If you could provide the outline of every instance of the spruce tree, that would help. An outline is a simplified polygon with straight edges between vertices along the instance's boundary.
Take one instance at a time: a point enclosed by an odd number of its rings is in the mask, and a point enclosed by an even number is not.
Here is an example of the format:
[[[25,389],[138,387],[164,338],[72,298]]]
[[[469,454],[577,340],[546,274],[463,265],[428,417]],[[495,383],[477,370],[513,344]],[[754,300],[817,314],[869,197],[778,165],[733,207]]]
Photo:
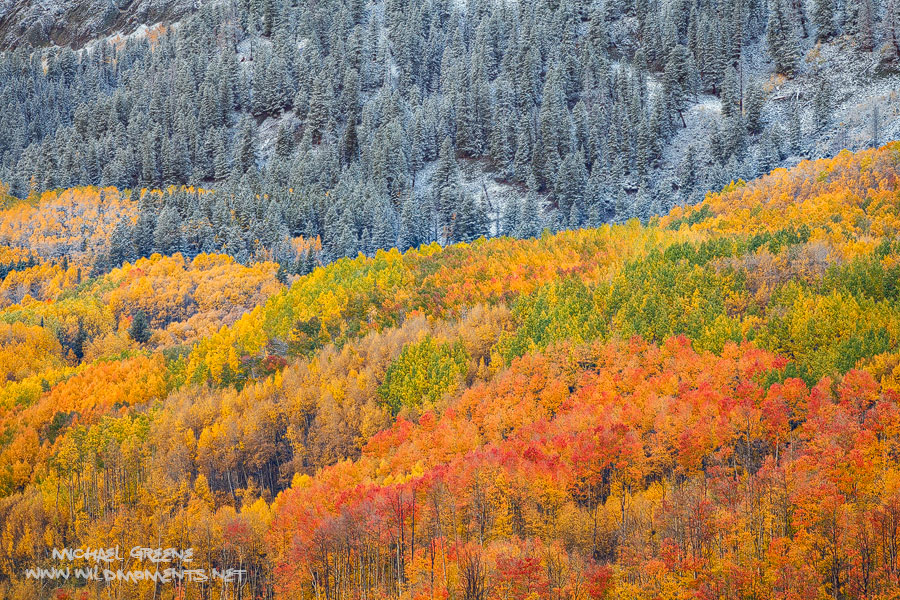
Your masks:
[[[832,102],[830,85],[828,81],[824,76],[820,75],[815,79],[813,103],[813,127],[816,132],[820,131],[827,125],[830,120],[832,107]]]
[[[874,44],[875,8],[872,0],[847,0],[846,5],[846,31],[855,38],[859,49],[866,51],[872,51]]]
[[[158,215],[155,203],[152,198],[152,195],[146,194],[139,204],[139,210],[138,217],[134,232],[135,247],[138,257],[147,257],[153,252],[154,244],[154,232],[157,225],[157,221]]]
[[[245,116],[241,123],[235,143],[234,159],[232,170],[232,175],[238,179],[253,168],[255,170],[257,161],[256,146],[256,128],[255,123],[251,117]]]
[[[677,181],[682,199],[687,199],[691,198],[698,182],[697,169],[698,156],[694,145],[690,144],[687,148],[684,156],[678,166],[676,172]]]
[[[763,128],[762,115],[765,99],[765,95],[762,87],[757,80],[753,79],[748,84],[746,90],[744,105],[746,124],[748,132],[755,135],[761,132]]]
[[[779,159],[777,147],[771,135],[767,132],[762,138],[759,149],[759,155],[757,169],[759,175],[765,174],[777,167]]]
[[[517,180],[524,182],[534,175],[532,167],[533,149],[533,128],[530,120],[527,116],[523,116],[519,121],[517,129],[516,146],[516,150],[514,158],[514,172]]]
[[[394,210],[389,205],[388,200],[380,200],[373,212],[373,222],[371,238],[372,249],[388,249],[394,247],[397,243],[397,237],[394,227]]]
[[[482,205],[471,194],[458,190],[457,210],[453,220],[453,241],[462,242],[470,242],[481,237],[488,235],[487,216]]]
[[[334,125],[333,112],[334,94],[331,81],[332,76],[328,69],[322,69],[316,77],[312,89],[309,102],[309,111],[307,119],[308,126],[310,130],[312,144],[320,144],[331,132]]]
[[[558,172],[554,187],[554,195],[560,211],[567,217],[574,204],[582,199],[585,193],[588,175],[584,163],[583,154],[574,152],[567,155]]]
[[[766,39],[769,53],[774,62],[776,71],[787,76],[792,76],[795,72],[799,58],[799,45],[795,35],[789,8],[786,5],[786,0],[770,0],[770,8],[766,34]]]
[[[601,168],[596,164],[589,177],[585,193],[584,202],[583,201],[586,221],[589,227],[597,227],[604,221],[605,201],[605,183],[601,175]]]
[[[683,113],[689,98],[693,96],[696,90],[696,82],[698,78],[697,69],[690,51],[683,45],[678,44],[671,50],[665,65],[664,80],[664,91],[668,100],[669,109],[677,113],[682,124],[686,127]]]
[[[823,41],[827,41],[836,33],[835,28],[835,0],[814,0],[813,5],[812,20],[815,25],[817,30],[816,34],[817,40]]]
[[[537,194],[537,182],[531,177],[528,184],[529,190],[525,200],[522,205],[522,212],[519,219],[519,228],[517,237],[524,238],[539,237],[543,228],[541,215],[542,211],[541,204]]]
[[[126,219],[120,217],[110,237],[110,251],[109,249],[110,266],[114,267],[133,260],[135,253],[132,228],[128,226]]]
[[[155,251],[165,255],[172,254],[183,250],[184,245],[182,236],[181,219],[172,203],[169,203],[160,211],[153,235],[153,243]]]
[[[435,207],[438,219],[438,228],[442,230],[449,230],[459,196],[458,166],[456,160],[454,147],[449,137],[446,137],[442,143],[437,165],[432,178],[432,190],[435,197]]]
[[[522,209],[518,197],[513,196],[507,199],[502,208],[501,213],[500,234],[512,237],[518,235],[520,227],[520,219]]]
[[[424,241],[421,210],[418,202],[412,194],[408,194],[404,199],[401,206],[399,230],[398,235],[397,246],[401,251],[405,251],[410,248],[419,246]]]
[[[348,257],[353,258],[359,253],[360,249],[359,239],[354,230],[352,219],[348,211],[344,210],[339,221],[337,236],[332,245],[334,258]]]
[[[900,62],[900,11],[898,11],[897,0],[886,0],[885,11],[884,17],[882,21],[882,38],[886,41],[883,49],[884,57],[889,63],[895,66]]]
[[[532,162],[535,167],[535,174],[539,183],[543,186],[552,184],[563,156],[568,153],[571,146],[570,134],[571,128],[560,68],[557,66],[548,73],[543,95],[539,118],[540,128],[541,151],[532,153]]]
[[[142,310],[138,310],[132,317],[132,321],[128,331],[131,339],[140,344],[144,344],[148,342],[152,334],[146,314]]]
[[[238,263],[246,263],[249,257],[249,250],[242,231],[238,223],[232,222],[225,227],[224,244],[223,250],[233,257]]]

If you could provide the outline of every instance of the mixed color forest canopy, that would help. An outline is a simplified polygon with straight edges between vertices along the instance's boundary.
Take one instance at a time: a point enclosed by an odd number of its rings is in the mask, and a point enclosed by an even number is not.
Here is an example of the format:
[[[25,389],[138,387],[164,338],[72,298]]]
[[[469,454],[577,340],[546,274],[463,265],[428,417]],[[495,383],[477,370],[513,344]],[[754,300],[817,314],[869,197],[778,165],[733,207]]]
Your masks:
[[[697,201],[736,178],[751,179],[776,168],[900,138],[900,19],[895,0],[225,0],[194,2],[183,0],[6,0],[0,9],[0,177],[19,198],[80,186],[195,189],[133,198],[133,219],[121,222],[109,255],[97,254],[94,268],[102,272],[153,254],[226,253],[242,263],[274,259],[290,274],[307,274],[315,263],[397,248],[472,241],[482,236],[536,237],[546,227],[554,231],[651,217]],[[322,240],[312,255],[296,251],[292,239]]]
[[[376,600],[900,600],[900,141],[900,113],[900,0],[2,0],[0,21],[0,598],[75,600]],[[53,549],[116,548],[126,557],[114,569],[241,570],[241,580],[107,581],[29,575],[34,569],[108,567],[90,559],[62,560]],[[152,564],[129,555],[129,548],[176,548],[174,562]]]
[[[696,205],[640,222],[542,234],[538,239],[497,238],[348,257],[299,277],[266,260],[241,263],[224,254],[155,254],[102,271],[93,270],[98,255],[108,254],[117,224],[108,214],[137,216],[138,193],[81,186],[22,200],[7,196],[0,217],[0,594],[5,598],[178,598],[733,599],[893,599],[900,579],[900,142],[810,162],[748,182],[736,181]],[[196,568],[245,568],[243,584],[51,581],[25,578],[26,568],[54,566],[52,547],[194,547]],[[185,189],[141,192],[142,197],[217,194]]]

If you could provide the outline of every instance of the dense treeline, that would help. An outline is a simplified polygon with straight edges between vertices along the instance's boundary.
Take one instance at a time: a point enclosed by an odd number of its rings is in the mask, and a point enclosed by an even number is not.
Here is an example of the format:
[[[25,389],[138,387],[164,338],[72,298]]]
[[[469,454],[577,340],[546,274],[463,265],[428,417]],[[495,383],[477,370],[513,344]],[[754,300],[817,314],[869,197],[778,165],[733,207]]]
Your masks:
[[[102,274],[67,280],[62,265],[18,249],[0,254],[12,277],[43,268],[29,294],[0,309],[0,570],[0,595],[26,599],[50,592],[22,574],[29,566],[51,566],[50,547],[194,546],[199,568],[245,568],[242,585],[60,582],[58,597],[331,597],[568,598],[718,597],[723,598],[892,598],[900,571],[896,549],[900,348],[900,204],[898,198],[900,146],[808,162],[749,183],[737,182],[698,205],[652,221],[571,231],[525,240],[503,238],[341,260],[281,285],[275,262],[244,266],[224,255],[153,255]]]
[[[836,383],[826,378],[810,391],[800,379],[772,383],[769,376],[784,364],[768,353],[728,344],[720,356],[696,353],[685,338],[672,338],[660,347],[633,338],[631,342],[558,347],[551,353],[524,356],[487,384],[477,384],[440,412],[424,411],[415,423],[404,420],[370,440],[359,461],[326,469],[310,481],[301,481],[278,500],[273,532],[282,562],[279,580],[284,596],[363,597],[378,590],[389,596],[427,597],[449,593],[461,598],[600,598],[697,597],[742,598],[891,598],[898,583],[894,541],[897,535],[896,459],[897,396],[880,392],[871,374],[854,370]]]
[[[878,50],[888,66],[896,59],[897,23],[892,0],[876,11],[871,1],[852,0],[840,11],[831,1],[799,2],[753,0],[598,2],[574,0],[527,2],[408,2],[237,0],[205,4],[173,28],[156,27],[148,35],[97,41],[84,50],[23,48],[0,55],[0,176],[21,197],[51,189],[93,185],[133,188],[189,185],[218,189],[214,199],[200,194],[143,197],[137,223],[124,222],[117,238],[137,240],[137,247],[114,247],[110,266],[155,252],[227,252],[243,263],[263,248],[291,272],[308,272],[282,241],[287,237],[321,238],[326,260],[398,246],[402,250],[425,243],[470,241],[482,235],[536,236],[544,228],[575,227],[662,213],[735,179],[765,173],[787,156],[805,155],[829,120],[832,91],[816,60],[807,65],[802,56],[815,43],[842,35],[862,51]],[[721,115],[674,159],[663,157],[667,141],[683,126],[691,103],[710,93],[720,102]],[[808,77],[812,92],[787,111],[765,110],[771,74]],[[517,192],[505,196],[484,185],[487,178],[514,185]],[[760,54],[772,60],[761,72],[752,57]]]

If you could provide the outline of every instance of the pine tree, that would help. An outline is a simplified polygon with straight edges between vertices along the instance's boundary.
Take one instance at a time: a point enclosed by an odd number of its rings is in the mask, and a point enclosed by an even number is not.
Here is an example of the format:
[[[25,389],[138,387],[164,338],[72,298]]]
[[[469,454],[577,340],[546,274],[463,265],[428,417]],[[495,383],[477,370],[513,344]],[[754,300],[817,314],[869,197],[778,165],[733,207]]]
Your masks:
[[[737,70],[728,66],[721,86],[722,114],[724,117],[729,118],[735,115],[739,108],[740,102],[738,75]]]
[[[712,126],[708,140],[708,153],[713,163],[722,164],[728,159],[728,149],[723,136],[720,123],[717,120]]]
[[[763,135],[760,145],[757,169],[759,175],[765,174],[777,167],[779,159],[777,147],[771,135],[767,133]]]
[[[539,119],[540,127],[541,152],[533,152],[532,159],[538,183],[542,186],[552,185],[561,161],[561,157],[568,153],[571,146],[570,134],[571,128],[560,68],[554,67],[548,74],[544,89]]]
[[[605,219],[606,205],[607,201],[606,197],[605,182],[601,173],[601,168],[597,164],[589,176],[584,202],[586,212],[585,216],[589,227],[599,227]]]
[[[812,16],[812,20],[817,29],[817,40],[826,41],[835,35],[835,0],[814,0]]]
[[[554,187],[554,195],[561,214],[568,216],[574,204],[580,203],[584,196],[587,183],[588,174],[585,168],[583,155],[579,153],[570,153],[566,157],[558,172]]]
[[[263,106],[266,113],[272,115],[279,115],[283,110],[289,106],[292,99],[285,77],[287,71],[287,67],[283,59],[276,53],[268,63],[265,71],[263,88],[264,94]]]
[[[457,203],[457,210],[454,216],[452,229],[453,233],[452,240],[459,242],[469,242],[488,235],[487,216],[482,205],[471,195],[459,189]]]
[[[333,241],[332,245],[334,258],[351,257],[355,257],[360,251],[359,239],[355,233],[351,217],[349,211],[345,210],[342,215],[339,221],[337,237]]]
[[[373,224],[371,238],[371,244],[373,249],[388,249],[394,247],[397,242],[397,236],[394,227],[394,210],[389,205],[388,200],[382,200],[377,203],[376,209],[373,212]]]
[[[354,119],[350,119],[345,127],[341,142],[342,160],[343,164],[349,164],[353,162],[358,158],[359,148],[358,136],[357,131],[357,127]]]
[[[591,121],[588,112],[587,106],[583,100],[579,100],[575,105],[572,111],[572,119],[575,132],[574,137],[574,150],[579,151],[585,158],[587,163],[591,164],[595,158],[594,153],[593,141],[591,137]]]
[[[874,37],[875,9],[873,4],[873,0],[847,0],[846,5],[846,31],[855,38],[859,49],[865,51],[871,51],[874,47]]]
[[[278,130],[275,142],[275,154],[280,157],[285,158],[289,157],[292,152],[294,144],[293,135],[292,133],[286,125],[282,124]]]
[[[606,54],[609,46],[609,36],[606,21],[606,7],[601,4],[595,6],[590,18],[587,35],[594,51],[601,55]]]
[[[761,85],[754,79],[749,82],[746,89],[746,97],[744,103],[746,122],[748,132],[755,135],[761,132],[763,128],[762,117],[762,112],[765,100],[765,95]]]
[[[620,223],[627,221],[631,216],[627,202],[626,191],[620,187],[616,191],[616,196],[614,204],[614,221]]]
[[[172,203],[168,203],[160,212],[153,235],[153,242],[154,250],[162,254],[166,255],[181,251],[185,245],[181,226],[181,219],[177,211]]]
[[[438,219],[438,228],[444,230],[449,230],[459,196],[458,166],[456,161],[455,152],[450,138],[446,137],[442,143],[437,165],[432,178],[432,190],[435,195],[435,207]]]
[[[499,165],[503,177],[512,177],[515,157],[516,134],[514,124],[513,91],[509,82],[504,79],[496,81],[496,99],[492,121],[493,125],[490,135],[490,155]]]
[[[131,339],[140,344],[144,344],[148,342],[152,334],[146,314],[142,310],[138,310],[132,317],[132,321],[128,331]]]
[[[690,143],[682,160],[679,164],[676,172],[679,188],[681,192],[682,198],[692,198],[693,194],[698,182],[697,169],[698,156],[694,145]]]
[[[158,136],[156,129],[152,129],[145,133],[142,140],[141,157],[141,180],[144,185],[152,185],[158,181],[160,170],[158,164],[157,140]]]
[[[205,218],[201,218],[196,224],[197,232],[197,238],[198,244],[196,249],[198,253],[212,253],[216,251],[216,244],[215,233],[209,221]]]
[[[225,227],[224,244],[223,250],[233,257],[238,263],[246,263],[249,257],[249,251],[242,230],[237,222],[232,221]]]
[[[537,184],[533,177],[528,182],[529,191],[522,205],[522,212],[519,219],[519,229],[516,237],[525,238],[538,237],[541,233],[543,229],[541,216],[542,210],[540,201],[537,194]]]
[[[897,0],[886,0],[885,13],[882,23],[882,37],[885,41],[885,45],[883,51],[885,60],[890,63],[896,66],[900,59],[900,12],[897,7]]]
[[[405,197],[401,206],[399,231],[398,234],[397,246],[401,251],[405,251],[413,247],[417,247],[425,241],[425,237],[423,234],[423,219],[420,206],[416,198],[411,193]]]
[[[312,144],[319,144],[332,132],[334,125],[333,111],[334,95],[331,79],[331,74],[327,69],[323,69],[316,77],[312,89],[309,102],[309,110],[307,120],[311,135]]]
[[[664,81],[664,89],[670,109],[678,114],[684,127],[687,127],[683,114],[688,98],[695,94],[698,76],[696,66],[690,52],[685,46],[678,44],[670,52],[665,66]]]
[[[256,148],[256,130],[255,123],[251,117],[245,116],[241,123],[240,128],[235,143],[235,150],[232,173],[237,179],[252,169],[255,170],[257,161]]]
[[[507,199],[502,208],[501,213],[500,234],[512,237],[518,235],[520,228],[520,220],[522,209],[519,199],[515,197]]]
[[[520,120],[517,128],[516,149],[514,160],[514,170],[517,181],[527,181],[533,174],[532,164],[533,152],[533,130],[530,120],[527,116],[523,116]]]
[[[798,54],[799,49],[789,11],[784,5],[787,0],[770,0],[770,8],[766,36],[766,40],[770,55],[774,62],[776,71],[787,76],[793,76],[799,59]]]
[[[591,228],[599,228],[604,222],[605,217],[599,203],[597,203],[590,206],[586,219],[587,226]]]
[[[158,216],[156,206],[150,194],[146,194],[139,204],[139,211],[134,233],[136,251],[138,257],[147,257],[153,252],[154,244],[154,232],[157,225],[157,220]]]
[[[120,218],[111,234],[109,255],[111,266],[117,266],[130,261],[134,260],[135,253],[132,228],[128,226],[126,219]]]
[[[214,152],[213,161],[213,175],[215,179],[220,180],[224,179],[228,176],[230,169],[229,155],[225,141],[225,134],[222,128],[213,131],[211,135],[211,144]]]
[[[832,107],[832,102],[830,85],[828,79],[821,75],[815,79],[813,105],[813,127],[816,132],[820,131],[827,125],[830,120]]]
[[[583,207],[583,201],[579,199],[571,204],[571,208],[567,217],[567,223],[569,228],[572,229],[579,228],[585,223],[586,217]]]

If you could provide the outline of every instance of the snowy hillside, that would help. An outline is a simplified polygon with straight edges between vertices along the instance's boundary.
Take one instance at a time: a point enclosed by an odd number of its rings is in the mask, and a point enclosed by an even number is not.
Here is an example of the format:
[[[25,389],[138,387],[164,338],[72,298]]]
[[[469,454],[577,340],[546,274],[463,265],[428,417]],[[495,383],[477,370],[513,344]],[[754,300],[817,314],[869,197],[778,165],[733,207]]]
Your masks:
[[[0,54],[0,95],[7,110],[0,117],[0,178],[20,197],[50,189],[89,185],[141,188],[188,186],[216,189],[215,203],[191,195],[143,200],[136,223],[122,225],[151,238],[160,221],[187,254],[213,248],[239,258],[274,257],[289,271],[309,268],[295,252],[298,238],[321,240],[320,262],[391,247],[463,241],[494,235],[524,236],[635,218],[645,221],[675,205],[694,203],[735,179],[751,179],[774,168],[885,142],[900,136],[896,97],[900,87],[900,30],[892,0],[876,7],[868,0],[850,0],[839,7],[829,0],[606,1],[598,0],[471,1],[237,0],[197,3],[135,0],[120,4],[7,2],[0,5],[0,44],[18,49]],[[140,255],[171,243],[151,240],[135,252]]]

